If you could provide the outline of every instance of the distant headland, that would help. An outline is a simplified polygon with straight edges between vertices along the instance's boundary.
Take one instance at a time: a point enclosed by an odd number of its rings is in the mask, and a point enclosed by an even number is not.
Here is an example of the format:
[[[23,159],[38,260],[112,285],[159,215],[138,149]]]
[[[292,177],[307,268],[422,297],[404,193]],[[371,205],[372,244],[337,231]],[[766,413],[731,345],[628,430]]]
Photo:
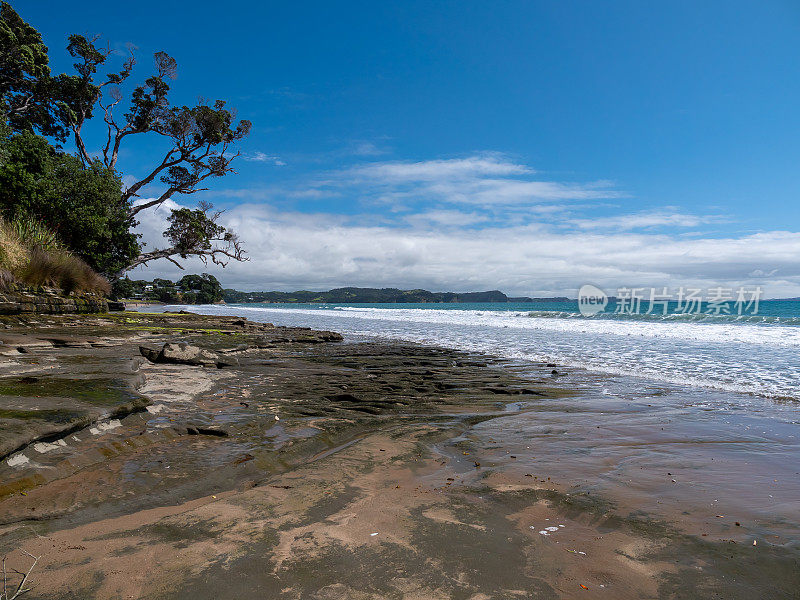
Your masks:
[[[484,302],[498,303],[513,302],[551,302],[569,301],[566,297],[535,298],[529,297],[510,297],[498,290],[474,292],[433,292],[421,289],[405,290],[394,288],[371,288],[346,287],[323,291],[298,291],[290,292],[268,291],[246,292],[229,289],[224,289],[224,302],[229,303],[451,303]]]

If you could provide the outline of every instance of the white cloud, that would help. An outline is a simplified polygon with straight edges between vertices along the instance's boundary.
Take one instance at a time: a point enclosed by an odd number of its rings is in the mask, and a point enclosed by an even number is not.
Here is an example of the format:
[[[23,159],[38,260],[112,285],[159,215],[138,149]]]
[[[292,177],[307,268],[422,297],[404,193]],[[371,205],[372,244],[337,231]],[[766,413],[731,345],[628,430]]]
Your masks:
[[[558,200],[583,200],[619,197],[620,193],[610,190],[599,189],[598,185],[584,185],[542,181],[524,181],[512,179],[481,178],[472,180],[441,181],[433,183],[419,191],[450,202],[479,205],[488,207],[495,206],[530,204]]]
[[[428,226],[463,227],[487,222],[490,217],[473,212],[467,213],[456,210],[431,210],[425,212],[409,215],[405,217],[405,221],[412,225],[423,227]]]
[[[374,143],[369,141],[353,141],[345,152],[355,156],[378,156],[387,154],[389,150]]]
[[[167,219],[173,210],[180,208],[182,207],[172,199],[168,199],[161,204],[137,213],[136,220],[140,222],[135,232],[142,234],[141,242],[148,251],[158,248],[163,248],[167,247],[167,242],[163,236],[163,232],[167,229],[168,225]],[[154,200],[154,198],[141,198],[133,202],[135,206]]]
[[[363,200],[386,204],[407,203],[428,204],[433,202],[457,205],[470,205],[487,210],[504,207],[535,206],[555,201],[592,200],[623,196],[607,181],[599,181],[582,184],[550,181],[535,177],[537,173],[526,165],[512,161],[497,153],[483,153],[464,158],[442,159],[415,162],[405,161],[375,162],[346,169],[334,173],[327,179],[313,185],[313,189],[348,189]]]
[[[695,227],[704,224],[719,222],[721,218],[707,215],[702,216],[677,212],[652,211],[625,214],[607,217],[584,219],[571,219],[572,224],[582,229],[603,229],[626,230],[653,228],[665,226],[687,228]]]
[[[235,207],[223,215],[224,223],[237,229],[252,259],[246,263],[232,263],[225,269],[204,266],[195,260],[187,263],[188,272],[213,272],[226,286],[242,289],[322,289],[345,285],[464,290],[499,289],[514,295],[574,294],[581,284],[591,282],[610,290],[623,286],[731,285],[759,283],[768,297],[800,295],[800,232],[774,231],[716,239],[694,239],[658,233],[586,232],[552,230],[541,225],[518,225],[467,230],[458,228],[437,229],[419,222],[401,226],[360,224],[340,215],[278,212],[266,206],[247,204]],[[156,212],[140,212],[145,240],[159,240],[169,211],[165,207]],[[181,277],[181,272],[164,261],[131,276]],[[442,211],[428,211],[427,220],[455,218],[459,215]]]
[[[210,193],[215,197],[239,198],[252,201],[261,200],[350,197],[365,204],[394,207],[421,212],[433,205],[468,206],[473,210],[493,212],[525,209],[537,213],[560,211],[569,208],[568,204],[578,201],[589,202],[625,197],[623,193],[615,189],[612,182],[602,180],[585,183],[549,181],[538,176],[536,171],[528,166],[511,160],[498,153],[481,153],[463,158],[441,159],[422,161],[377,161],[329,172],[323,177],[305,178],[300,185],[269,188],[237,189],[219,189]],[[562,205],[552,209],[554,201]],[[275,158],[264,155],[264,160]]]
[[[284,166],[287,164],[280,157],[273,155],[269,155],[263,152],[258,151],[253,153],[247,154],[243,154],[242,157],[245,161],[256,162],[267,162],[272,164],[276,166]]]
[[[498,176],[507,176],[533,173],[531,169],[524,165],[513,163],[504,159],[498,155],[486,154],[457,159],[432,160],[415,162],[401,161],[395,161],[369,164],[345,170],[342,174],[370,180],[391,181],[399,182],[457,180],[471,180],[478,177],[491,175]]]
[[[724,221],[718,216],[691,214],[674,207],[589,218],[593,211],[612,208],[607,201],[624,196],[608,181],[577,183],[546,180],[529,167],[492,152],[460,158],[423,161],[380,161],[335,171],[309,185],[241,190],[219,190],[215,195],[249,201],[284,201],[339,197],[365,200],[367,206],[382,202],[387,206],[360,215],[279,211],[265,204],[240,204],[224,214],[221,221],[238,232],[252,260],[228,265],[227,269],[203,265],[196,259],[186,262],[188,272],[214,272],[226,286],[242,289],[321,289],[345,285],[463,290],[500,289],[514,295],[574,294],[587,281],[610,290],[620,287],[740,285],[758,283],[768,296],[800,295],[800,232],[774,231],[714,238],[691,228]],[[158,209],[140,213],[140,229],[149,248],[162,247],[167,215],[177,204],[170,200]],[[182,274],[168,263],[155,263],[141,275],[177,278]]]

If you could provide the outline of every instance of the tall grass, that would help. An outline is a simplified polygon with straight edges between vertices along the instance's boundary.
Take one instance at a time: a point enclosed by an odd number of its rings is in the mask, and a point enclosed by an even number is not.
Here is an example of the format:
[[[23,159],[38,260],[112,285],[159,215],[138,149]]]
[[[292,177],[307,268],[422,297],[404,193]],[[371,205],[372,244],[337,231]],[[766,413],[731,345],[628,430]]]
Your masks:
[[[3,268],[0,268],[0,291],[8,289],[16,280],[16,279],[11,272]]]
[[[29,249],[18,234],[16,228],[0,219],[0,267],[14,273],[25,265],[29,258]]]
[[[75,292],[90,292],[107,295],[111,292],[110,283],[91,269],[87,264],[64,248],[55,233],[34,219],[30,218],[17,219],[9,223],[0,218],[0,289],[7,289],[10,283],[15,282],[30,286],[46,286],[60,288],[66,293]]]
[[[56,251],[48,251],[36,248],[31,253],[29,262],[21,271],[18,277],[22,282],[32,286],[47,286],[60,288],[66,293],[77,291],[92,292],[107,295],[111,293],[111,285],[107,280],[92,270],[84,261],[68,252],[62,250]]]

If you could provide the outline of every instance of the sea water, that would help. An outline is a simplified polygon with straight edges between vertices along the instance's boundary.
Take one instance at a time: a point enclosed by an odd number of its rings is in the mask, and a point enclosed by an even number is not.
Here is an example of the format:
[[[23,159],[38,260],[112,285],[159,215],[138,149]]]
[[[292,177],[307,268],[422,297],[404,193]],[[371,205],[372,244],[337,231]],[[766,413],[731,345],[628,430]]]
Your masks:
[[[191,310],[206,314],[240,315],[256,321],[334,330],[346,335],[410,341],[490,354],[524,361],[549,362],[599,373],[631,376],[645,379],[800,402],[800,301],[761,301],[757,314],[736,315],[678,314],[671,305],[667,314],[613,314],[613,303],[606,312],[590,317],[580,315],[576,301],[525,303],[396,304],[241,304],[192,306]]]

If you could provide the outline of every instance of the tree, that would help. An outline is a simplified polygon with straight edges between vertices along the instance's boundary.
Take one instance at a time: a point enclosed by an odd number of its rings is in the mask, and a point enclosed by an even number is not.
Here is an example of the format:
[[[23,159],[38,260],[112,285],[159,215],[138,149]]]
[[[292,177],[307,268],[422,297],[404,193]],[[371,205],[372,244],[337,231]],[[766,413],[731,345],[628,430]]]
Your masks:
[[[195,106],[172,105],[169,99],[170,83],[177,75],[177,62],[165,52],[155,52],[155,73],[130,90],[127,100],[123,105],[123,88],[131,77],[136,61],[132,51],[117,71],[107,68],[114,55],[109,47],[102,48],[97,37],[70,35],[67,51],[75,58],[75,73],[51,76],[46,50],[37,31],[22,20],[6,2],[0,5],[0,78],[0,108],[11,131],[30,132],[35,130],[64,142],[68,131],[74,140],[81,166],[85,171],[114,173],[121,182],[118,164],[120,150],[129,138],[145,134],[157,137],[166,142],[163,154],[144,176],[124,188],[120,183],[114,208],[125,212],[126,235],[137,224],[136,217],[141,211],[156,208],[175,195],[190,195],[204,190],[203,181],[233,172],[231,164],[239,153],[232,153],[232,146],[248,134],[251,126],[248,120],[236,121],[235,115],[221,99],[211,104],[201,101]],[[169,218],[170,227],[164,234],[169,243],[166,247],[139,253],[107,275],[118,278],[133,267],[164,257],[182,268],[176,258],[196,257],[224,266],[230,260],[247,260],[236,234],[217,223],[222,212],[212,210],[210,203],[200,203],[198,209],[178,209]],[[105,125],[105,139],[95,151],[91,151],[84,138],[84,126],[98,114]],[[165,186],[155,198],[137,201],[143,191],[152,184]],[[120,245],[128,247],[127,237]]]
[[[213,263],[225,265],[217,256],[223,255],[240,260],[245,260],[235,255],[242,252],[235,234],[217,223],[221,211],[210,213],[213,208],[211,204],[201,201],[198,209],[193,210],[186,208],[173,210],[168,218],[169,228],[162,234],[171,244],[166,248],[141,253],[126,267],[125,271],[160,258],[166,258],[180,268],[184,268],[172,257],[177,256],[185,259],[192,255],[210,255]],[[214,247],[215,242],[233,248],[233,252],[229,252],[226,248]]]
[[[217,279],[212,275],[205,273],[201,275],[185,275],[177,284],[182,292],[182,298],[185,303],[209,304],[221,301],[223,298],[223,290],[221,285]]]
[[[62,143],[70,132],[64,121],[66,107],[59,96],[59,84],[51,75],[47,48],[37,30],[26,23],[6,1],[0,4],[0,112],[12,131],[20,132],[37,130],[44,135],[53,137]]]
[[[141,249],[136,235],[131,231],[127,205],[119,196],[121,184],[115,172],[96,162],[85,167],[77,157],[56,150],[43,138],[30,132],[0,136],[0,214],[10,221],[32,215],[56,234],[61,242],[81,258],[95,270],[108,276],[114,276],[139,256]]]
[[[166,141],[166,149],[160,159],[145,176],[122,190],[120,199],[129,204],[128,215],[132,219],[142,211],[159,206],[176,194],[189,195],[208,189],[201,185],[206,179],[223,176],[233,171],[231,163],[240,153],[231,153],[231,146],[249,133],[251,123],[245,119],[235,123],[235,115],[221,99],[211,105],[201,102],[195,106],[172,106],[168,100],[169,82],[177,77],[177,62],[163,51],[154,54],[156,73],[131,90],[126,109],[120,120],[117,114],[123,99],[122,87],[131,75],[136,61],[132,52],[120,71],[108,73],[102,80],[97,71],[108,62],[111,52],[98,47],[96,39],[73,34],[66,49],[78,60],[75,64],[76,75],[58,77],[64,100],[69,109],[67,124],[71,130],[81,159],[88,165],[100,162],[110,169],[116,169],[121,146],[129,137],[144,134],[154,134]],[[142,253],[125,270],[165,257],[182,268],[174,257],[186,258],[196,256],[224,266],[228,260],[247,260],[235,233],[217,224],[221,212],[213,212],[210,203],[200,203],[197,210],[181,209],[173,211],[169,219],[170,227],[163,235],[171,244],[165,248]],[[83,127],[99,107],[106,127],[105,143],[98,154],[90,155],[82,135]],[[141,190],[157,180],[167,187],[156,198],[138,203],[133,202]]]
[[[141,292],[144,286],[144,282],[138,281],[132,281],[127,277],[121,278],[114,281],[112,285],[112,298],[116,299],[123,298],[134,298],[136,294]]]

